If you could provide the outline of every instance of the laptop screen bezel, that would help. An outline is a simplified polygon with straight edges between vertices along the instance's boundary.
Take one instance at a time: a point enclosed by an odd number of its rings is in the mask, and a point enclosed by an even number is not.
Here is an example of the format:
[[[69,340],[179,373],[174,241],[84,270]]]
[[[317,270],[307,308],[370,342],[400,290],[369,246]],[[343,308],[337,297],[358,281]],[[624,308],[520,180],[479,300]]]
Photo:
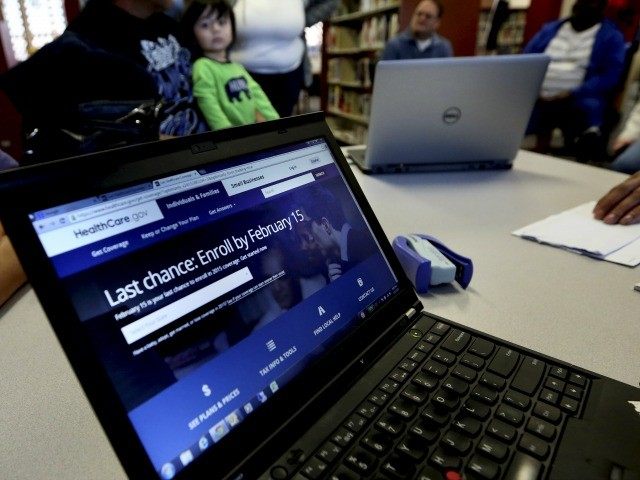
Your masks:
[[[243,473],[256,472],[267,466],[269,455],[254,455],[266,447],[274,448],[273,436],[279,432],[283,440],[305,426],[298,416],[301,406],[312,403],[317,415],[331,398],[322,394],[335,378],[348,371],[340,381],[345,385],[358,374],[358,368],[353,368],[353,360],[393,325],[392,319],[397,319],[418,300],[340,149],[324,121],[323,115],[318,113],[266,123],[125,148],[28,167],[0,174],[0,217],[55,332],[126,472],[133,477],[153,477],[157,475],[104,368],[90,345],[73,308],[28,218],[29,213],[166,175],[170,175],[261,149],[323,137],[329,146],[339,168],[379,243],[398,281],[399,292],[362,325],[355,328],[326,356],[302,375],[281,389],[279,400],[265,404],[248,418],[215,449],[201,456],[179,473],[176,478],[214,471],[223,476],[232,472],[243,462]],[[316,385],[304,380],[310,377],[316,380]],[[405,326],[397,324],[398,331]]]

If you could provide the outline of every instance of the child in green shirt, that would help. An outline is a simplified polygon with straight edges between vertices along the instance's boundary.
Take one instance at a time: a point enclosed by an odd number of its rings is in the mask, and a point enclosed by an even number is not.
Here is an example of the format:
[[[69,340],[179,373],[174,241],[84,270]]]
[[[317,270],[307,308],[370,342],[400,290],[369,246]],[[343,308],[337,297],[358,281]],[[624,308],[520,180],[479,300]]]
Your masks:
[[[183,14],[182,23],[186,44],[196,59],[192,68],[193,90],[199,106],[210,127],[214,130],[236,126],[280,118],[263,90],[253,79],[243,66],[228,60],[228,51],[235,39],[235,20],[232,8],[224,1],[216,1],[205,3],[199,0],[194,0]]]

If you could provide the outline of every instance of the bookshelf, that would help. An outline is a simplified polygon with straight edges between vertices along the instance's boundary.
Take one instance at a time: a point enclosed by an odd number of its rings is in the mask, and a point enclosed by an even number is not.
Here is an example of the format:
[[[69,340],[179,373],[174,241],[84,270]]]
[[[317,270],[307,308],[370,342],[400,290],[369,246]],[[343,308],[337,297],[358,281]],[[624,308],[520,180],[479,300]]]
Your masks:
[[[487,39],[491,28],[491,13],[493,0],[482,0],[481,5],[481,10],[479,16],[476,55],[483,55],[492,53],[505,54],[514,54],[521,53],[525,43],[525,30],[527,22],[527,15],[530,3],[525,0],[510,1],[505,21],[502,24],[497,36],[497,45],[495,50],[487,51],[486,46]]]
[[[414,9],[420,0],[342,0],[336,12],[324,30],[322,74],[321,79],[321,107],[326,113],[328,122],[335,136],[343,143],[352,144],[366,143],[373,79],[373,71],[387,40],[409,25]],[[445,11],[439,32],[452,42],[455,54],[459,56],[473,55],[476,49],[478,20],[481,0],[443,0]]]
[[[323,44],[324,56],[324,84],[322,100],[328,123],[337,139],[346,144],[355,144],[366,143],[368,119],[370,111],[373,69],[387,40],[398,33],[400,0],[342,0],[326,31]]]

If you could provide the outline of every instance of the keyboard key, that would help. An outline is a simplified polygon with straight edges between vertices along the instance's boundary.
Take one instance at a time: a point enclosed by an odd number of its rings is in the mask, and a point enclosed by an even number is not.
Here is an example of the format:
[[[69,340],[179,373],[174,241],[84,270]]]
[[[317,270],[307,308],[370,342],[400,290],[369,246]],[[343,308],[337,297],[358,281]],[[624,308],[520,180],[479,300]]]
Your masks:
[[[540,395],[540,399],[544,401],[553,405],[554,405],[558,402],[559,394],[550,390],[546,389],[543,389]]]
[[[408,358],[406,358],[399,364],[399,368],[405,371],[410,373],[414,371],[417,367],[419,363],[415,361]]]
[[[469,388],[467,383],[459,379],[453,377],[449,377],[442,383],[442,388],[458,396],[462,396],[466,394]]]
[[[446,373],[447,367],[440,363],[433,360],[428,360],[421,369],[426,373],[431,374],[437,377],[443,377]]]
[[[432,354],[432,358],[436,360],[445,365],[449,366],[453,364],[456,360],[456,356],[450,352],[442,349],[438,349]]]
[[[431,400],[434,405],[438,408],[441,408],[446,410],[451,411],[455,410],[459,404],[459,397],[456,395],[443,390],[438,390],[433,396]]]
[[[565,390],[564,393],[570,397],[571,397],[577,400],[580,400],[582,396],[583,390],[582,388],[571,385],[568,385]]]
[[[461,458],[457,455],[450,455],[446,453],[442,448],[437,448],[431,456],[429,462],[434,465],[442,469],[449,470],[459,470],[462,464]]]
[[[505,442],[511,443],[514,439],[517,433],[514,427],[503,422],[498,420],[493,420],[487,428],[487,433],[488,433]]]
[[[488,387],[493,390],[500,391],[503,389],[506,383],[505,379],[499,376],[492,373],[486,373],[481,376],[480,383]]]
[[[432,375],[423,373],[424,372],[418,372],[412,380],[412,383],[416,384],[429,390],[430,391],[437,387],[439,380]]]
[[[396,447],[396,451],[402,455],[406,455],[415,461],[416,463],[421,461],[426,455],[428,451],[428,447],[426,442],[419,437],[413,436],[408,436],[400,441]]]
[[[332,436],[330,440],[341,447],[344,447],[348,445],[352,442],[354,438],[354,434],[348,430],[344,427],[340,427]]]
[[[472,437],[474,437],[479,434],[482,427],[482,424],[477,420],[467,416],[463,416],[456,419],[453,423],[453,427],[462,432]]]
[[[324,473],[327,467],[326,464],[316,457],[312,457],[305,463],[300,471],[304,476],[312,480],[320,478]]]
[[[361,439],[361,444],[380,457],[384,456],[389,450],[392,447],[393,441],[391,437],[379,431],[371,430]]]
[[[469,438],[456,432],[452,430],[450,430],[445,433],[441,439],[441,443],[446,450],[453,452],[460,455],[465,455],[470,449],[472,444]]]
[[[546,365],[543,361],[527,356],[526,356],[522,362],[511,384],[511,388],[530,395],[534,394],[537,390],[546,367]]]
[[[374,455],[361,448],[357,447],[345,457],[343,464],[363,475],[369,475],[377,466],[378,462]]]
[[[524,433],[518,445],[519,448],[523,450],[527,453],[537,458],[542,460],[547,456],[549,449],[548,444],[542,440],[530,434]]]
[[[419,437],[427,443],[431,443],[439,437],[440,433],[439,428],[431,423],[424,419],[420,419],[420,420],[410,427],[409,430],[412,434]]]
[[[420,387],[416,385],[410,385],[404,389],[401,394],[404,397],[418,404],[421,404],[427,401],[429,391],[424,388]]]
[[[506,422],[515,426],[519,426],[523,421],[524,415],[522,411],[504,404],[500,405],[496,411],[495,416]]]
[[[566,379],[568,372],[566,368],[556,366],[552,366],[550,369],[549,375],[558,378],[562,380]]]
[[[448,423],[451,417],[449,413],[438,410],[435,406],[430,404],[423,411],[421,416],[433,424],[438,426],[442,426]]]
[[[461,365],[457,365],[453,370],[451,374],[469,383],[473,382],[477,376],[476,372],[472,369]]]
[[[477,446],[477,450],[492,459],[499,462],[503,461],[507,457],[508,453],[508,447],[503,443],[489,436],[484,436],[480,441]]]
[[[407,371],[400,369],[395,369],[389,376],[392,380],[399,383],[403,383],[409,376],[409,374]]]
[[[494,463],[489,461],[486,459],[475,454],[471,459],[467,466],[467,471],[472,471],[476,475],[481,478],[489,480],[497,478],[500,470],[500,467]]]
[[[423,342],[420,342],[416,348],[417,348],[417,350],[425,354],[428,354],[434,347],[434,345],[425,341],[421,341]]]
[[[353,413],[347,420],[343,425],[355,433],[359,432],[367,423],[367,419],[356,413]]]
[[[400,386],[400,383],[391,380],[387,378],[387,379],[383,380],[379,386],[379,388],[385,392],[390,394],[395,393]]]
[[[442,322],[437,322],[430,330],[430,332],[435,333],[442,336],[447,333],[448,330],[449,332],[450,326]]]
[[[484,365],[484,361],[482,358],[472,354],[467,353],[462,357],[461,362],[462,364],[472,368],[476,370],[480,370]]]
[[[527,422],[526,430],[546,440],[550,441],[555,437],[556,431],[555,427],[549,423],[543,420],[533,417]]]
[[[408,400],[404,398],[399,398],[391,404],[389,410],[399,416],[406,420],[411,419],[415,415],[417,411],[417,407],[415,403]]]
[[[389,400],[390,396],[391,395],[387,393],[380,390],[377,390],[369,396],[368,399],[370,402],[376,404],[374,405],[382,406]]]
[[[505,480],[537,480],[539,477],[542,470],[542,464],[538,461],[528,455],[524,454],[520,452],[516,452],[507,472],[504,476]]]
[[[488,357],[493,351],[494,347],[494,344],[484,339],[476,338],[472,344],[467,351],[484,358]]]
[[[424,353],[418,350],[413,350],[409,355],[408,357],[409,359],[419,363],[423,361],[426,357],[426,353]]]
[[[576,413],[579,407],[579,402],[574,399],[564,396],[561,401],[560,403],[560,407],[564,410],[571,414]]]
[[[396,478],[404,479],[412,477],[414,472],[414,467],[412,463],[405,457],[394,454],[387,461],[383,463],[382,470]]]
[[[472,399],[468,399],[464,404],[462,408],[462,412],[471,415],[471,416],[480,420],[484,420],[491,414],[491,409],[487,406],[479,402]]]
[[[575,373],[571,373],[569,376],[569,382],[579,386],[583,388],[586,384],[586,378],[582,375]]]
[[[354,470],[349,469],[345,466],[341,466],[337,470],[330,475],[329,480],[360,480],[360,476],[353,471]]]
[[[505,394],[503,401],[518,408],[522,410],[528,410],[530,403],[530,398],[518,392],[512,390],[508,390]]]
[[[331,442],[325,442],[319,450],[317,451],[316,456],[326,463],[329,464],[333,462],[343,449],[336,445]]]
[[[561,418],[561,411],[557,408],[546,404],[542,402],[536,402],[534,407],[533,414],[550,422],[557,425]]]
[[[423,340],[427,342],[435,345],[436,344],[441,340],[440,336],[434,333],[427,333],[423,338]]]
[[[371,418],[377,414],[380,408],[379,406],[368,401],[364,401],[360,406],[359,405],[356,411],[361,415],[366,418]]]
[[[440,472],[440,471],[428,465],[421,470],[416,479],[417,480],[444,480],[444,478]]]
[[[389,414],[383,414],[376,424],[376,427],[381,430],[393,436],[398,436],[404,429],[404,423],[398,416]]]
[[[565,384],[565,382],[561,380],[552,377],[548,377],[545,383],[545,387],[548,389],[558,392],[562,392],[564,388]]]
[[[505,378],[509,376],[515,367],[518,361],[520,355],[513,350],[506,347],[499,347],[493,359],[487,368],[488,370]]]
[[[482,386],[476,386],[473,390],[471,394],[473,398],[489,405],[493,405],[497,402],[498,395],[495,391],[491,390],[486,387]]]
[[[456,354],[460,353],[466,347],[469,342],[471,338],[469,334],[461,331],[457,329],[453,329],[441,346],[445,349],[450,351]]]

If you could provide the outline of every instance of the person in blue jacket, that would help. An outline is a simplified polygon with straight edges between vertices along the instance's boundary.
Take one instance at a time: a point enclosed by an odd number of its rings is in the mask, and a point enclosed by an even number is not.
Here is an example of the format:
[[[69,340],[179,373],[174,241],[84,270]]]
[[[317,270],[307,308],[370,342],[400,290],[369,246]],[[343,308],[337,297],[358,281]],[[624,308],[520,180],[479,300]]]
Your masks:
[[[604,120],[606,109],[610,102],[614,89],[618,84],[624,67],[625,46],[622,34],[613,23],[603,17],[608,0],[576,0],[570,17],[546,24],[525,47],[524,53],[546,53],[551,59],[529,126],[528,133],[538,134],[537,150],[547,152],[553,128],[561,128],[566,142],[570,144],[578,138],[599,138]]]

